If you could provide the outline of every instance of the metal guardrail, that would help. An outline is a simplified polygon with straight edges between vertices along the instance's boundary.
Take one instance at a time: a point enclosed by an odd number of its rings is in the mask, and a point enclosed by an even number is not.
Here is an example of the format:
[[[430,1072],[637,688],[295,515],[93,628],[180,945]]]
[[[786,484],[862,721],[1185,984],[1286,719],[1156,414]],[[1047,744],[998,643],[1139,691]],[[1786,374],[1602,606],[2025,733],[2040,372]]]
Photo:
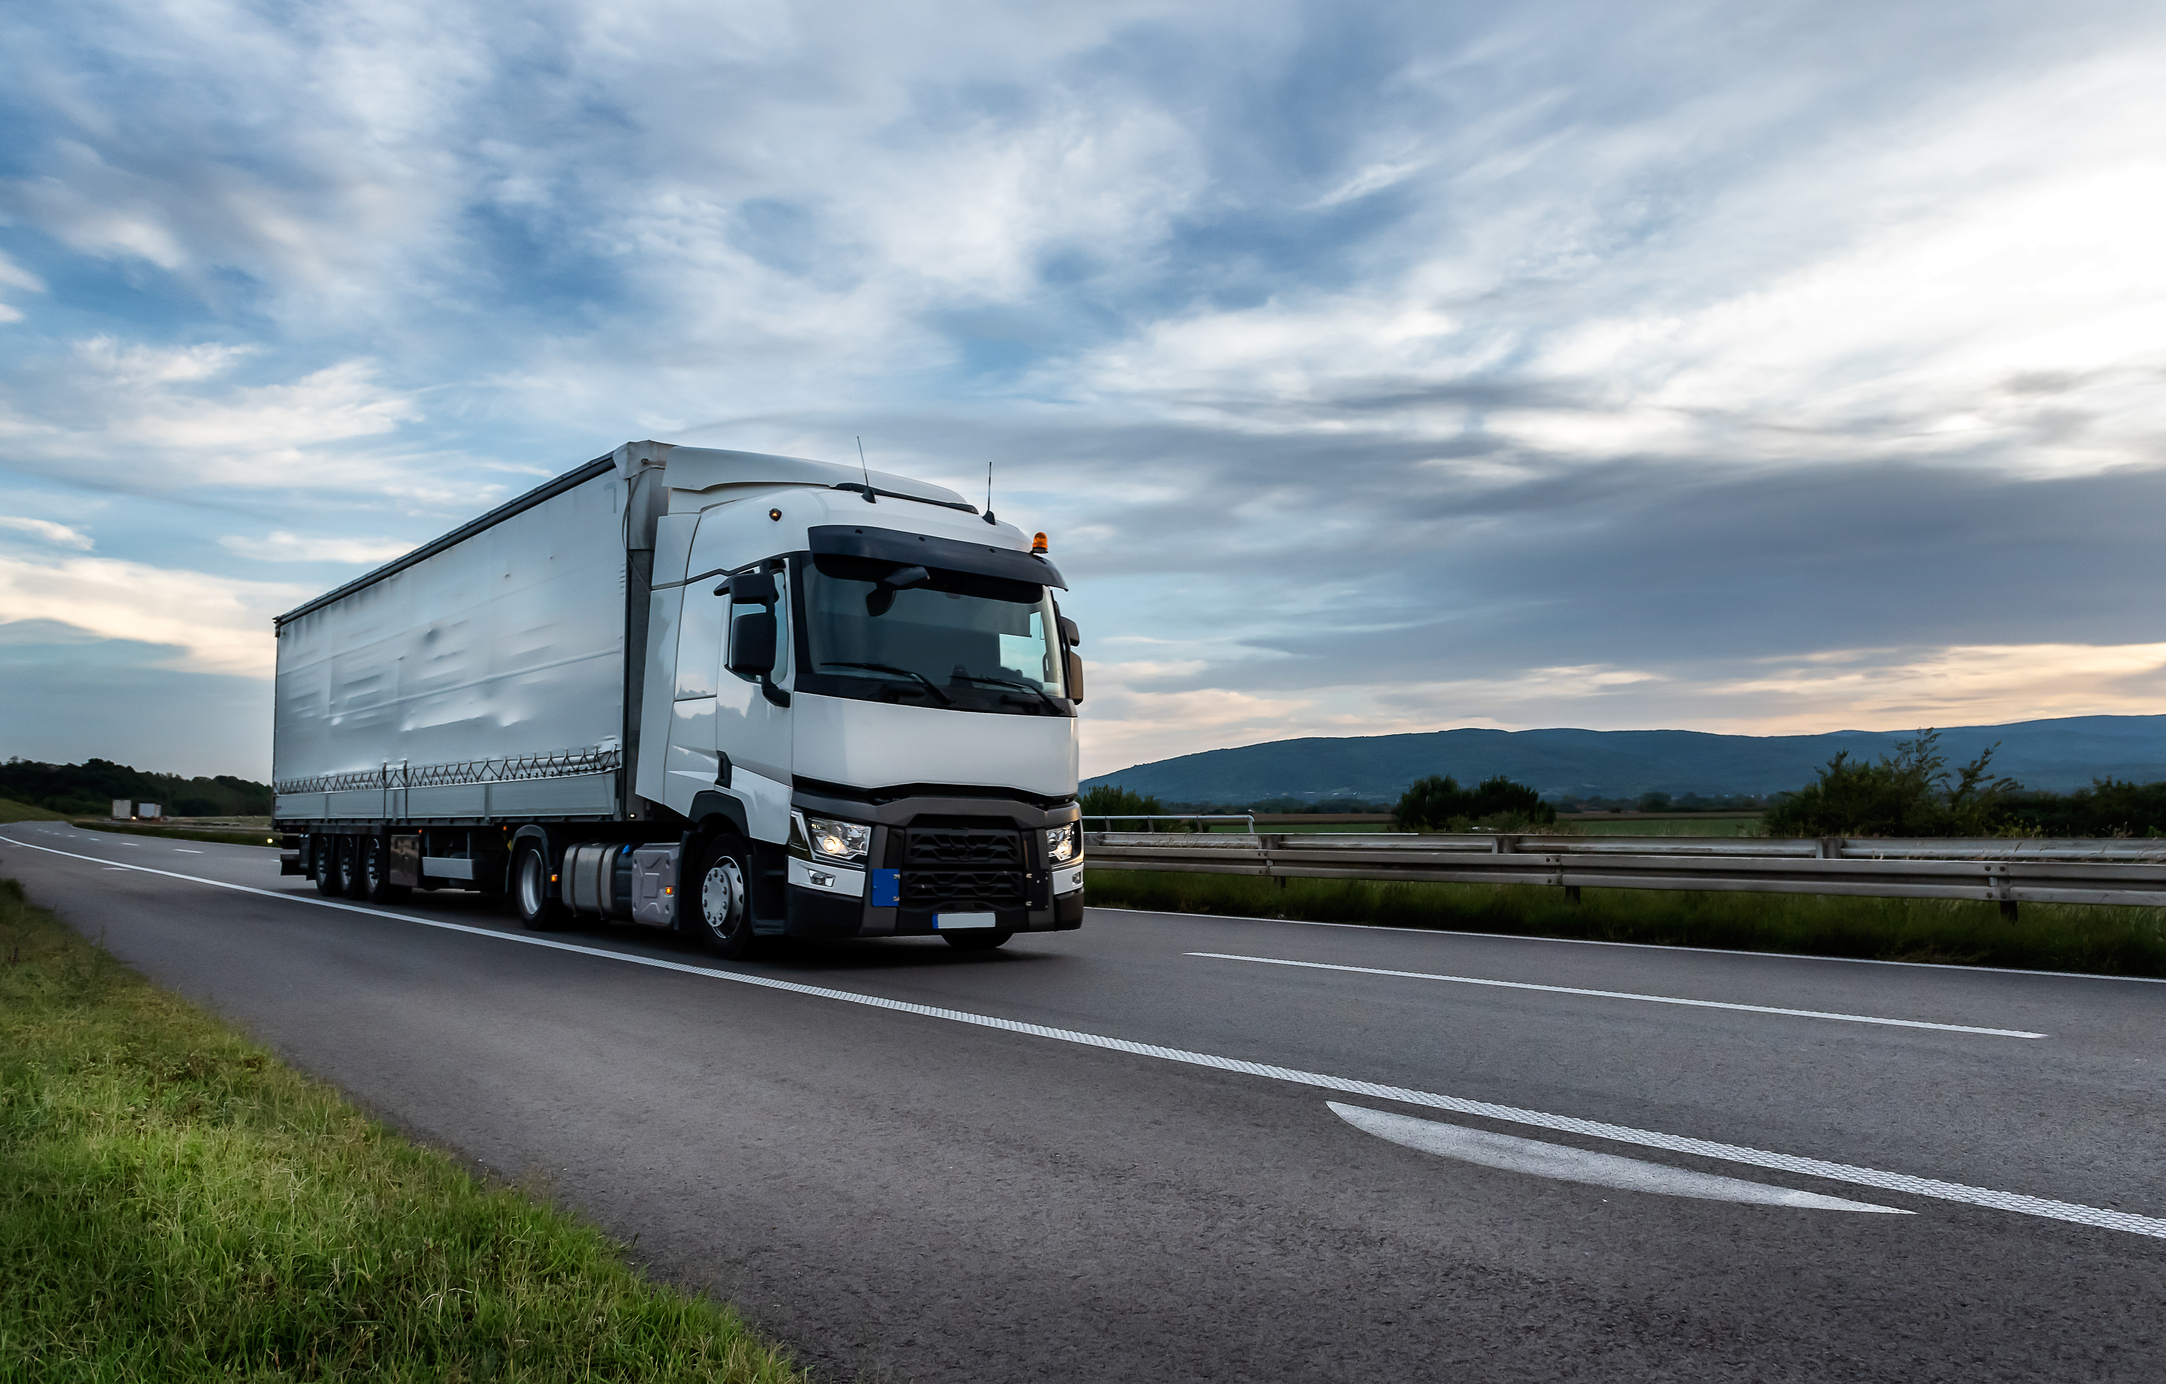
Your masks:
[[[1585,887],[1766,892],[1955,899],[1998,903],[2010,915],[2020,902],[2166,906],[2166,840],[1768,839],[1481,834],[1427,835],[1182,834],[1086,832],[1086,861],[1115,868],[1293,878],[1539,885],[1565,888],[1573,898]]]
[[[1194,823],[1201,825],[1212,823],[1242,823],[1249,834],[1254,834],[1256,824],[1253,814],[1175,814],[1141,815],[1109,814],[1105,815],[1086,815],[1081,819],[1086,827],[1093,822],[1111,823],[1134,822],[1154,823],[1161,822]],[[1156,829],[1147,825],[1144,832],[1151,833]],[[1208,832],[1208,824],[1202,827]]]

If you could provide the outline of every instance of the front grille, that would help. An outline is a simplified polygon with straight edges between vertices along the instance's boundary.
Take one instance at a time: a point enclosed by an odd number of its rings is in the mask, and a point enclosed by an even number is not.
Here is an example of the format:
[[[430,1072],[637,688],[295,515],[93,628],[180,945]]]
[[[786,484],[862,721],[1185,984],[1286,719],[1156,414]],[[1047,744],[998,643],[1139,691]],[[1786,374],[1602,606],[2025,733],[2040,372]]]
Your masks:
[[[909,909],[966,911],[1023,908],[1026,904],[1026,883],[1022,833],[1011,827],[957,825],[912,826],[903,833],[901,905]]]
[[[909,828],[906,833],[903,868],[981,868],[1020,870],[1024,867],[1021,833],[1012,828],[935,826]]]

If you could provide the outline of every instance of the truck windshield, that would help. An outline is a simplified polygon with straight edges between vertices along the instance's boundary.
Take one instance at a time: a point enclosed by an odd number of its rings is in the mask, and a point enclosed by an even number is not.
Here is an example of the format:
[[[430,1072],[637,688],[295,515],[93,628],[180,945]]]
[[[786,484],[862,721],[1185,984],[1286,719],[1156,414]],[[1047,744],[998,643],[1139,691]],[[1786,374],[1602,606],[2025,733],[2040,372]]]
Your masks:
[[[1073,715],[1064,697],[1059,646],[1050,636],[1053,614],[1047,591],[1041,585],[969,573],[823,553],[802,566],[802,614],[807,656],[795,682],[806,692],[1012,714]]]

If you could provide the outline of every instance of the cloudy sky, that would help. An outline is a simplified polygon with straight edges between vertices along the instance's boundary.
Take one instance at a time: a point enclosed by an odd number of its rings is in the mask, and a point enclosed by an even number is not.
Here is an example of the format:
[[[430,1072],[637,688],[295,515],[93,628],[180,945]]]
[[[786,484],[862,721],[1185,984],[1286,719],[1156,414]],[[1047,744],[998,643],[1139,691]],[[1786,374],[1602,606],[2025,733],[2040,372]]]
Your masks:
[[[1793,3],[1238,4],[326,3],[80,2],[4,10],[0,159],[0,754],[267,776],[271,615],[628,438],[850,457],[977,491],[995,461],[1002,516],[1052,533],[1091,658],[1085,772],[1231,743],[1472,725],[1799,731],[2166,710],[2166,620],[2159,536],[2166,480],[2166,13],[2155,3]]]

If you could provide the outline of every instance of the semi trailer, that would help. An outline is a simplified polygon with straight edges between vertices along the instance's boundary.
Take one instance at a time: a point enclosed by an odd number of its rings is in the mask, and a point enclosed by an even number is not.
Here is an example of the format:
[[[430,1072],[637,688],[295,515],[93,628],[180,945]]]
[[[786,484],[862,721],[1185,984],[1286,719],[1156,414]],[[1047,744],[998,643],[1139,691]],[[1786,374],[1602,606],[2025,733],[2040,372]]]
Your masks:
[[[550,931],[601,919],[684,932],[723,957],[740,956],[761,937],[844,938],[936,934],[958,948],[996,948],[1017,932],[1078,928],[1084,907],[1076,710],[1084,694],[1077,628],[1057,603],[1066,586],[1045,545],[947,489],[860,466],[645,441],[626,444],[277,619],[273,768],[284,873],[309,876],[325,894],[386,903],[423,889],[500,894],[525,927]]]

